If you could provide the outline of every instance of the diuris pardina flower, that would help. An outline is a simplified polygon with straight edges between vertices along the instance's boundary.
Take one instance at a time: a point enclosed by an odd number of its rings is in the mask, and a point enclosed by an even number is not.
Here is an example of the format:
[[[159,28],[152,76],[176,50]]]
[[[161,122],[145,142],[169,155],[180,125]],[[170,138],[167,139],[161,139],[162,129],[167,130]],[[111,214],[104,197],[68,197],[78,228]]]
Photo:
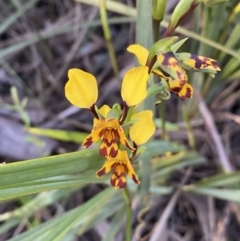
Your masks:
[[[126,150],[119,150],[117,156],[113,158],[107,158],[104,165],[103,166],[98,172],[97,170],[97,176],[99,177],[103,175],[112,171],[112,175],[110,181],[111,185],[117,189],[120,188],[124,188],[126,185],[126,175],[128,175],[136,184],[140,183],[130,161]]]
[[[181,100],[184,100],[187,96],[187,98],[191,98],[193,94],[193,90],[192,86],[188,83],[188,77],[186,72],[184,68],[180,65],[178,61],[172,52],[168,52],[166,53],[162,53],[157,56],[157,60],[159,65],[162,70],[169,74],[171,78],[170,77],[168,81],[167,79],[168,90],[178,95]]]
[[[144,90],[143,86],[138,87],[136,79],[132,79],[131,70],[126,73],[123,80],[121,94],[125,104],[125,112],[123,111],[122,115],[116,117],[111,115],[111,109],[107,106],[103,106],[97,113],[95,103],[98,97],[98,91],[97,82],[94,76],[88,73],[78,69],[70,69],[68,73],[69,79],[65,87],[65,93],[68,100],[74,105],[81,108],[88,108],[94,115],[94,125],[92,130],[82,144],[84,148],[87,148],[95,142],[101,139],[100,150],[99,152],[101,156],[113,158],[117,156],[120,142],[132,152],[137,148],[131,146],[124,132],[122,125],[126,116],[126,111],[131,106],[136,105],[142,101],[145,97],[144,92],[147,90]],[[145,139],[149,139],[153,133],[155,129],[152,119],[152,114],[150,110],[147,115],[140,116],[142,112],[136,113],[137,117],[129,129],[130,137],[133,136],[133,140],[136,146],[141,144]],[[150,131],[144,135],[140,136],[136,140],[135,136],[139,129],[135,127],[141,125],[141,123],[146,124],[146,116],[147,116],[148,127],[145,129]],[[136,117],[133,115],[131,119]],[[136,94],[136,88],[138,89]]]
[[[186,69],[199,72],[204,72],[210,74],[213,78],[217,72],[221,70],[219,66],[217,65],[217,61],[213,59],[207,57],[196,55],[189,53],[175,53],[175,56],[178,60],[181,65]]]
[[[101,114],[103,118],[98,119],[94,117],[94,123],[92,131],[86,138],[82,144],[84,148],[88,148],[92,144],[100,139],[102,139],[100,146],[99,152],[101,156],[105,157],[109,156],[110,157],[114,157],[117,155],[118,151],[119,142],[120,142],[130,150],[134,152],[135,148],[131,146],[125,135],[124,131],[121,125],[120,124],[118,119],[112,118],[107,118],[108,114],[111,110],[110,106],[104,105],[99,111]]]
[[[116,189],[120,188],[124,188],[126,185],[126,175],[128,175],[136,184],[140,183],[134,170],[132,166],[131,161],[129,158],[126,150],[118,150],[117,156],[113,158],[108,157],[103,166],[97,173],[98,178],[103,175],[112,171],[112,174],[110,182]],[[138,146],[148,141],[150,137],[154,134],[155,130],[155,126],[152,119],[153,114],[151,110],[147,110],[134,114],[131,118],[131,120],[138,120],[130,129],[129,133],[130,137],[134,144],[134,146]]]
[[[195,55],[188,53],[179,53],[167,52],[159,54],[157,59],[161,69],[168,73],[174,80],[168,82],[169,90],[177,94],[182,101],[186,97],[191,98],[193,93],[193,89],[191,85],[187,83],[188,79],[185,69],[200,72],[204,72],[209,74],[213,77],[215,76],[216,72],[221,70],[217,64],[217,61],[213,59],[207,57]]]
[[[191,98],[192,96],[192,92],[193,92],[192,88],[187,82],[187,77],[186,72],[178,63],[178,62],[174,56],[175,60],[167,58],[164,59],[165,55],[158,54],[157,58],[158,62],[159,65],[167,63],[166,69],[168,67],[172,68],[171,69],[175,74],[176,78],[172,80],[168,77],[164,75],[161,71],[156,68],[153,68],[154,64],[154,60],[153,58],[152,63],[147,63],[148,59],[149,51],[145,48],[142,46],[138,44],[133,44],[128,47],[127,50],[132,53],[136,56],[140,64],[140,67],[139,67],[132,69],[134,77],[139,79],[139,81],[144,82],[146,86],[146,84],[150,73],[157,75],[161,78],[165,79],[168,83],[167,88],[170,91],[176,93],[183,101],[186,97]],[[161,62],[159,59],[162,57]],[[170,62],[168,61],[166,60],[170,60]],[[169,74],[167,70],[166,72]]]
[[[142,46],[138,44],[132,44],[134,45],[130,45],[127,49],[128,51],[136,56],[140,65],[139,67],[133,68],[129,71],[131,73],[132,77],[132,79],[135,79],[137,84],[136,85],[136,86],[138,90],[139,86],[144,86],[145,93],[144,94],[145,98],[147,95],[147,89],[146,87],[148,79],[151,73],[156,75],[162,78],[168,79],[162,72],[157,69],[153,68],[154,64],[156,60],[152,59],[149,63],[148,57],[149,55],[149,51],[145,48]]]

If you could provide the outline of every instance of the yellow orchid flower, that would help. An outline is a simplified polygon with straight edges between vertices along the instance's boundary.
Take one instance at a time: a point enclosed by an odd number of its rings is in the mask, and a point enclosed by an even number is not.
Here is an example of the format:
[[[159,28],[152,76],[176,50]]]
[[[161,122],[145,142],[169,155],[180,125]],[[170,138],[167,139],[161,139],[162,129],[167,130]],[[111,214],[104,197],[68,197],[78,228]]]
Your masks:
[[[105,105],[99,110],[98,114],[95,107],[95,105],[98,95],[97,81],[94,76],[88,73],[78,69],[70,69],[68,73],[69,80],[66,84],[65,89],[65,93],[68,100],[74,105],[81,108],[87,108],[95,115],[93,128],[91,132],[87,137],[82,144],[84,148],[88,148],[90,146],[94,143],[101,139],[99,154],[104,157],[109,157],[113,158],[117,156],[119,144],[121,143],[131,151],[135,151],[135,148],[131,146],[127,138],[121,125],[126,117],[125,113],[126,114],[130,106],[138,104],[139,102],[143,100],[144,96],[135,89],[138,88],[138,80],[130,78],[131,74],[131,70],[127,72],[123,80],[122,87],[122,96],[125,103],[125,108],[120,117],[121,118],[109,117],[108,114],[111,110],[111,108]],[[132,134],[135,131],[131,131]],[[135,127],[136,132],[138,131]]]
[[[102,168],[96,173],[99,178],[101,176],[112,171],[112,174],[110,182],[112,186],[116,188],[116,189],[125,187],[127,182],[126,177],[127,174],[136,184],[140,183],[128,157],[127,151],[125,150],[119,150],[117,156],[114,158],[107,158]]]
[[[131,146],[125,135],[124,131],[121,126],[118,120],[116,119],[97,119],[91,133],[87,136],[82,145],[84,148],[88,148],[92,144],[100,139],[102,139],[99,152],[101,156],[106,157],[115,157],[117,156],[119,143],[120,142],[130,150],[134,152],[135,148]]]
[[[146,98],[147,94],[147,82],[150,75],[152,73],[162,78],[168,79],[162,72],[156,69],[152,69],[152,68],[154,64],[154,60],[152,60],[152,63],[147,63],[149,52],[147,49],[142,46],[138,44],[132,44],[134,45],[130,45],[127,49],[129,52],[134,54],[137,58],[139,62],[140,66],[132,69],[126,73],[125,77],[126,79],[122,86],[122,91],[125,91],[122,94],[123,101],[126,97],[126,99],[130,99],[130,98],[133,94],[134,93],[136,99],[139,103]],[[131,102],[127,104],[133,104]]]
[[[130,149],[128,150],[134,151],[135,149],[130,144],[127,139],[121,126],[117,120],[115,119],[107,119],[107,116],[111,109],[108,105],[103,105],[99,110],[99,111],[104,118],[105,119],[100,119],[94,118],[94,122],[93,127],[91,134],[86,137],[82,144],[83,148],[87,148],[92,144],[100,139],[102,139],[99,152],[101,156],[106,157],[106,156],[115,157],[117,154],[119,141],[128,148]],[[107,123],[104,122],[109,122]]]
[[[93,113],[96,118],[94,120],[94,125],[91,134],[87,136],[87,137],[82,144],[84,148],[87,148],[95,142],[101,139],[102,141],[100,145],[100,155],[105,157],[107,156],[114,157],[117,155],[119,142],[120,142],[132,151],[136,150],[130,144],[126,137],[118,119],[112,118],[107,118],[107,114],[111,108],[105,105],[100,111],[104,118],[100,118],[97,114],[94,107],[98,96],[97,82],[94,76],[86,72],[79,69],[70,69],[68,73],[69,80],[66,84],[65,89],[65,94],[68,100],[74,105],[81,108],[85,108],[89,109]]]
[[[157,59],[161,69],[170,75],[173,79],[169,78],[167,82],[168,84],[168,90],[178,95],[181,100],[184,100],[187,96],[187,98],[191,98],[193,94],[193,88],[190,84],[186,83],[188,82],[188,77],[186,72],[184,68],[180,65],[178,60],[176,58],[172,52],[168,52],[166,53],[162,53],[158,55]]]
[[[146,90],[146,86],[150,73],[157,75],[161,78],[165,79],[168,83],[168,90],[177,94],[182,101],[186,97],[191,98],[193,93],[193,89],[191,85],[187,83],[188,79],[186,72],[180,65],[172,53],[170,57],[170,52],[163,54],[159,54],[156,59],[164,71],[174,78],[173,82],[170,77],[166,77],[159,69],[152,68],[154,64],[154,59],[152,63],[147,63],[149,52],[146,48],[138,44],[133,44],[128,47],[127,50],[132,53],[135,54],[139,62],[140,66],[136,68],[131,69],[131,80],[138,79],[135,89],[138,89],[139,93],[146,98],[147,91]]]

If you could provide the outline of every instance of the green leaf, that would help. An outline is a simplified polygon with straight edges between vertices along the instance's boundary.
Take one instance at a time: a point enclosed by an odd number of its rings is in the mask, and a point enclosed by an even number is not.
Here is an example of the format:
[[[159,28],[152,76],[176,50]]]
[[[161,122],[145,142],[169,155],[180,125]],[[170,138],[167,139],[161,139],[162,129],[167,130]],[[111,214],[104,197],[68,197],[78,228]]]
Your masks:
[[[137,43],[143,46],[148,49],[152,46],[153,42],[152,20],[151,15],[152,10],[152,6],[151,2],[143,0],[139,0],[137,4],[137,9],[136,32],[136,43]]]
[[[34,213],[38,212],[45,207],[49,205],[53,204],[60,199],[61,199],[68,196],[75,191],[81,187],[81,185],[76,186],[78,187],[69,188],[65,189],[55,190],[47,192],[43,192],[39,194],[35,197],[19,208],[15,209],[14,211],[8,212],[5,213],[0,215],[0,222],[4,221],[1,226],[0,229],[0,234],[2,234],[10,230],[14,227],[18,225],[22,221],[23,217],[28,218],[35,214]]]
[[[144,158],[162,155],[165,155],[166,152],[177,153],[182,151],[186,151],[186,147],[185,146],[180,144],[176,142],[160,141],[152,141],[150,142],[149,142],[145,145],[147,148],[145,152],[143,153],[143,157],[145,154],[145,157]]]
[[[208,6],[208,7],[212,7],[217,5],[218,4],[229,1],[230,0],[197,0],[201,2],[202,2]]]
[[[180,128],[174,123],[166,121],[165,123],[165,127],[167,131],[178,131]],[[154,120],[154,122],[156,126],[156,127],[160,128],[161,126],[161,121],[162,123],[161,119],[158,119]]]
[[[169,174],[177,170],[186,166],[190,166],[204,163],[205,162],[204,158],[200,156],[195,152],[185,151],[187,152],[181,152],[175,155],[167,157],[160,158],[153,163],[154,172],[152,175],[153,179],[158,182],[162,182]]]
[[[102,181],[106,179],[97,179],[95,176],[95,171],[94,171],[78,176],[69,175],[67,176],[60,176],[49,178],[34,180],[27,182],[21,182],[17,184],[8,186],[0,190],[0,201],[3,200],[11,199],[26,195],[27,195],[44,191],[57,189],[69,187],[69,188],[73,187],[77,187],[91,183],[104,182]],[[88,178],[85,176],[89,176]]]
[[[194,9],[197,4],[198,6],[198,3],[194,0],[180,0],[174,10],[171,16],[171,18],[167,29],[165,35],[167,32],[167,36],[173,35],[172,34],[173,32],[178,25],[182,18],[189,12],[193,9]]]
[[[174,53],[185,43],[188,38],[185,38],[181,40],[171,46],[171,51]]]
[[[69,187],[74,187],[94,182],[105,182],[108,176],[101,178],[96,178],[96,171],[102,166],[105,159],[99,156],[99,149],[91,149],[72,153],[53,156],[7,164],[0,166],[0,174],[1,178],[0,187],[0,201],[16,198],[25,195],[27,195],[44,191]],[[156,141],[147,144],[148,149],[143,154],[141,157],[148,158],[149,161],[152,156],[162,155],[168,152],[176,153],[186,148],[176,143]]]
[[[71,142],[80,143],[84,141],[88,134],[80,132],[74,131],[70,131],[54,129],[33,128],[28,128],[27,130],[32,134],[43,136],[58,140]]]
[[[194,187],[194,186],[189,189],[191,190],[188,190],[184,188],[184,191],[197,194],[201,194],[214,197],[217,198],[229,201],[232,201],[240,203],[240,190],[236,189],[222,189],[206,188]]]
[[[161,53],[168,52],[171,47],[178,39],[178,37],[176,36],[170,36],[172,37],[168,37],[161,39],[152,45],[152,46],[149,51],[148,61],[151,62],[155,55],[157,55]]]
[[[58,217],[52,219],[20,235],[8,240],[14,241],[18,241],[22,240],[27,241],[37,240],[52,241],[65,240],[64,238],[70,234],[74,230],[76,231],[71,234],[75,233],[75,237],[78,229],[81,228],[81,232],[78,232],[79,235],[97,223],[103,220],[111,215],[123,205],[123,201],[121,195],[119,195],[119,192],[112,188],[108,188],[101,192],[79,207],[72,210]],[[72,241],[74,238],[72,236]]]
[[[238,184],[240,180],[240,171],[237,171],[233,173],[224,173],[216,175],[211,176],[207,178],[205,178],[201,180],[200,181],[195,183],[194,185],[198,187],[219,187],[226,186],[234,184]]]
[[[114,238],[119,231],[122,227],[124,219],[125,213],[125,208],[124,208],[120,210],[119,210],[111,221],[109,228],[106,234],[103,238],[102,241],[110,241],[114,240]]]
[[[104,159],[98,155],[98,149],[94,149],[90,150],[85,150],[77,152],[30,160],[7,164],[0,166],[0,174],[1,178],[0,187],[0,201],[20,196],[43,191],[59,188],[74,186],[96,181],[95,172],[102,166]],[[74,176],[72,174],[80,174]]]

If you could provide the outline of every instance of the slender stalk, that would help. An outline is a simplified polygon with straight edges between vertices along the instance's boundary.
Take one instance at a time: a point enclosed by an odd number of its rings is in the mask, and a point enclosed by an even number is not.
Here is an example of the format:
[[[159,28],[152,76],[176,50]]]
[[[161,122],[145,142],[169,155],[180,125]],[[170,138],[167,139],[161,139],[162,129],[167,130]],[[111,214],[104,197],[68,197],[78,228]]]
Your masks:
[[[152,1],[140,0],[137,1],[137,5],[136,38],[136,43],[140,44],[148,49],[153,45],[153,41],[152,20]],[[139,174],[141,177],[141,182],[140,189],[139,191],[142,198],[143,199],[145,195],[148,195],[150,191],[150,179],[151,173],[150,166],[151,168],[150,158],[141,158],[140,163],[140,167]],[[152,96],[145,100],[139,105],[138,106],[138,111],[146,109],[153,110],[154,113],[154,108],[155,98]],[[152,76],[150,76],[150,80],[148,81],[151,81]]]
[[[182,112],[184,120],[186,124],[188,138],[189,146],[194,149],[195,147],[195,141],[194,134],[192,130],[192,126],[191,126],[187,111],[187,110],[183,104],[182,108]]]
[[[125,237],[125,241],[131,241],[132,231],[132,215],[131,200],[129,191],[127,187],[126,186],[123,190],[122,188],[123,197],[125,201],[126,205],[126,220]]]
[[[107,13],[106,8],[106,0],[100,0],[100,6],[99,4],[100,10],[100,14],[102,25],[103,30],[105,39],[107,44],[109,55],[111,62],[113,70],[117,78],[118,78],[119,72],[117,62],[113,45],[111,37],[111,34],[109,26]]]
[[[152,22],[153,30],[153,34],[154,42],[156,42],[159,38],[159,33],[160,21],[153,19]]]
[[[167,140],[167,138],[165,126],[165,104],[163,100],[160,104],[160,111],[161,127],[161,131],[162,135],[161,135],[163,140]],[[153,26],[152,24],[153,29],[154,37],[153,35],[154,39],[154,42],[158,41],[159,31],[160,23],[161,22],[153,19]],[[160,82],[160,78],[156,77],[158,82],[159,80]]]
[[[165,115],[165,102],[163,101],[159,104],[160,106],[160,111],[161,127],[161,132],[162,140],[166,140],[168,139],[167,136],[165,125],[165,120],[166,122]]]
[[[152,11],[152,18],[153,34],[154,42],[156,42],[159,38],[159,33],[160,25],[163,20],[165,13],[167,2],[167,0],[153,0]]]

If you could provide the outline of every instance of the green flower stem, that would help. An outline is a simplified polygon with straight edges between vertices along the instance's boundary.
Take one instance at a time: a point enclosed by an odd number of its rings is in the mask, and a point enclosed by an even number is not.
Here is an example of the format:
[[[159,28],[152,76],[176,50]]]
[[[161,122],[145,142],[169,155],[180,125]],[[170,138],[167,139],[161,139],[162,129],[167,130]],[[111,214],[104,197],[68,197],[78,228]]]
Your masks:
[[[153,19],[152,20],[153,37],[153,41],[154,43],[158,41],[159,39],[160,25],[161,22],[159,20]]]
[[[158,105],[160,105],[160,110],[161,126],[162,140],[166,141],[168,139],[167,136],[165,125],[165,103],[163,99],[162,102]]]
[[[136,43],[140,44],[148,49],[150,49],[153,44],[152,20],[152,1],[141,0],[137,0],[137,10],[136,33]],[[150,192],[150,177],[151,173],[150,170],[151,162],[150,164],[150,159],[145,157],[145,159],[141,159],[141,168],[139,171],[139,176],[141,176],[140,194],[142,198]],[[138,110],[144,110],[148,109],[153,111],[154,113],[154,106],[155,100],[154,96],[152,96],[148,98],[138,106]],[[152,78],[152,76],[149,77]]]
[[[154,42],[158,41],[159,37],[159,31],[160,25],[163,19],[165,13],[167,2],[167,0],[153,0],[152,12],[152,16],[153,34]]]
[[[154,42],[157,42],[159,39],[159,33],[160,21],[153,19],[152,22],[153,30],[153,34]]]
[[[113,44],[111,38],[111,34],[109,26],[107,13],[106,8],[106,0],[101,0],[99,1],[100,13],[101,21],[103,29],[105,39],[107,44],[109,55],[111,62],[113,70],[117,78],[119,76],[119,72],[116,58],[115,53],[113,46]]]
[[[127,187],[126,186],[123,190],[122,188],[123,197],[125,201],[126,205],[126,220],[125,237],[125,241],[131,241],[132,231],[132,215],[131,200],[129,191]]]
[[[208,76],[203,85],[202,90],[202,95],[205,96],[207,95],[208,91],[209,90],[212,83],[211,78],[211,76]]]
[[[182,108],[182,112],[184,120],[186,124],[188,138],[189,146],[194,149],[195,147],[195,142],[194,133],[193,133],[189,118],[187,110],[183,104]]]
[[[162,138],[163,140],[167,140],[165,125],[165,104],[163,100],[160,104],[160,110],[161,126]],[[154,42],[157,42],[159,38],[159,33],[160,21],[153,19],[153,24],[152,26],[153,30],[153,34]],[[157,82],[159,82],[159,78],[158,77]]]

